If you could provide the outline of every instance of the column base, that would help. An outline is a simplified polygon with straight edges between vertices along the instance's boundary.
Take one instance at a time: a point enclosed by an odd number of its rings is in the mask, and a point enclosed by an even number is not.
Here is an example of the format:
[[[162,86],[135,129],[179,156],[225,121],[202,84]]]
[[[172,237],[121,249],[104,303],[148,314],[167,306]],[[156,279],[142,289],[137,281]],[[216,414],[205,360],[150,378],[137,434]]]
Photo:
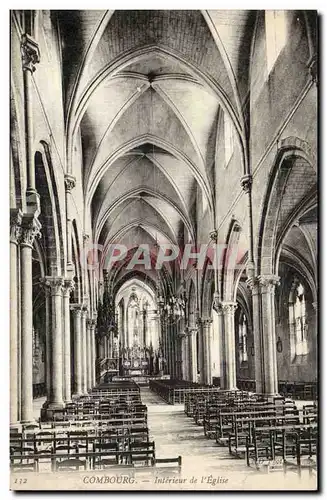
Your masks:
[[[19,422],[15,423],[14,425],[14,423],[10,424],[10,431],[13,431],[13,433],[21,433],[22,431],[22,424]]]
[[[20,422],[21,426],[22,428],[22,426],[31,425],[38,426],[39,428],[39,422],[34,419],[30,419],[32,420],[23,420]]]
[[[50,402],[46,401],[41,409],[40,416],[40,421],[48,421],[53,419],[54,413],[54,409],[55,411],[59,410],[63,410],[65,408],[65,404],[62,402]]]
[[[52,410],[58,410],[63,409],[65,408],[65,404],[62,400],[62,402],[52,402],[47,405],[47,409]]]

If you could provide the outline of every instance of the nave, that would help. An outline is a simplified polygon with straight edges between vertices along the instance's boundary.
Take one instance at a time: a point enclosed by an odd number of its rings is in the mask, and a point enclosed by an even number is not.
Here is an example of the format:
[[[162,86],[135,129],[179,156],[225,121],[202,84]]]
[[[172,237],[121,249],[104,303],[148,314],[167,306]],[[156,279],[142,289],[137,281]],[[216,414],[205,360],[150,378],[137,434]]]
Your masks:
[[[120,382],[99,385],[87,397],[73,402],[69,410],[55,413],[51,422],[40,419],[43,398],[36,399],[32,408],[36,424],[23,426],[20,433],[11,431],[11,466],[14,473],[31,472],[46,473],[53,472],[83,474],[87,479],[96,477],[94,473],[116,474],[133,479],[137,484],[146,485],[183,485],[183,489],[269,489],[271,474],[279,483],[280,490],[305,485],[305,489],[314,489],[316,484],[317,436],[317,405],[312,402],[298,401],[296,405],[293,400],[281,398],[272,402],[243,391],[230,392],[206,388],[185,392],[183,404],[170,405],[148,387],[141,387],[129,382]]]
[[[244,454],[256,465],[272,469],[276,455],[287,468],[287,477],[315,474],[317,437],[319,281],[318,276],[318,175],[317,115],[318,77],[317,12],[303,10],[11,10],[11,31],[10,120],[10,432],[13,436],[11,462],[33,470],[44,464],[57,473],[64,467],[56,445],[74,452],[83,468],[101,469],[107,459],[116,465],[155,471],[171,467],[178,475],[193,464],[190,451],[200,452],[195,460],[208,464],[211,452],[218,472],[224,463],[232,474],[244,467],[245,475],[253,474]],[[145,461],[141,466],[131,446],[139,439],[144,443]],[[89,429],[73,447],[70,432],[81,432],[86,425]],[[228,438],[232,446],[243,456],[230,459]],[[192,398],[192,412],[186,417],[183,408]],[[113,446],[111,458],[104,455],[103,445]],[[298,401],[310,408],[297,414]],[[35,436],[34,431],[51,433],[49,438]],[[211,435],[203,436],[208,421]],[[134,387],[134,401],[127,386]]]

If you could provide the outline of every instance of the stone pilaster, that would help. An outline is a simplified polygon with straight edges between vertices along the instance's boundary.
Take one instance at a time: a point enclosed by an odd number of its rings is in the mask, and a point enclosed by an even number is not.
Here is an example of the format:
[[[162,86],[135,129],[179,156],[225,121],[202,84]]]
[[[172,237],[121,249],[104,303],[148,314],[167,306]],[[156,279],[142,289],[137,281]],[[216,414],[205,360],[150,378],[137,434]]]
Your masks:
[[[211,329],[212,319],[206,318],[202,318],[200,321],[202,333],[202,345],[203,367],[203,374],[202,379],[205,384],[210,385],[212,384],[211,353]]]
[[[184,351],[185,347],[185,336],[184,332],[182,332],[177,335],[176,342],[177,351],[176,354],[177,359],[176,360],[176,366],[177,378],[181,380],[183,379],[185,380],[184,376],[185,372],[185,355]]]
[[[197,382],[197,373],[198,369],[197,364],[197,340],[198,328],[194,326],[195,327],[188,327],[188,334],[189,340],[188,344],[189,350],[189,380],[193,382]]]
[[[19,243],[20,241],[20,254],[21,274],[20,278],[21,288],[21,381],[21,422],[29,422],[33,420],[33,346],[33,306],[32,302],[33,298],[32,275],[32,250],[34,241],[40,234],[41,225],[35,215],[25,214],[22,219],[21,229]]]
[[[270,395],[274,395],[278,393],[278,380],[277,369],[276,346],[275,321],[275,300],[274,302],[275,287],[279,282],[279,277],[274,275],[264,275],[248,280],[247,284],[252,289],[253,315],[253,325],[255,356],[255,364],[256,392]]]
[[[33,74],[36,69],[36,64],[40,62],[40,54],[38,45],[34,39],[27,34],[23,34],[21,40],[21,49],[23,76],[24,102],[25,139],[26,160],[27,170],[27,185],[26,196],[27,212],[37,215],[40,213],[40,200],[35,188],[35,176],[34,153],[33,140],[34,142],[33,123]]]
[[[65,182],[66,204],[66,224],[67,246],[67,271],[69,278],[73,278],[74,268],[72,258],[72,196],[71,194],[76,184],[76,178],[71,175],[67,174],[65,176]]]
[[[81,344],[82,340],[81,327],[81,320],[82,306],[79,304],[72,304],[71,309],[73,314],[74,324],[74,329],[73,333],[74,337],[74,395],[78,396],[82,395],[82,351]]]
[[[50,368],[51,384],[50,398],[48,398],[47,405],[48,410],[64,408],[63,389],[63,343],[62,320],[62,311],[64,280],[62,277],[46,277],[44,281],[46,286],[48,286],[50,290],[51,300],[51,322],[52,326],[50,347],[51,349],[51,364]]]
[[[71,400],[72,389],[71,388],[71,342],[70,319],[70,295],[74,287],[74,281],[69,279],[64,279],[63,296],[63,345],[64,353],[63,374],[64,378],[63,395],[65,403],[70,402]]]
[[[89,391],[92,387],[92,348],[91,344],[92,326],[92,320],[88,318],[86,322],[86,351],[87,373],[87,388]]]
[[[10,212],[10,426],[16,425],[19,420],[18,410],[19,406],[19,383],[18,383],[20,374],[18,369],[19,365],[18,361],[19,351],[19,347],[18,342],[19,338],[18,323],[19,314],[18,307],[18,244],[21,232],[22,212],[18,209],[11,209]]]
[[[190,367],[189,347],[189,336],[186,329],[185,330],[184,334],[183,351],[182,350],[183,358],[183,379],[186,380],[190,380],[190,370],[189,365]]]
[[[82,394],[87,394],[87,340],[86,323],[87,317],[88,311],[87,313],[87,308],[83,307],[81,314],[81,350],[82,372]]]
[[[90,329],[91,337],[91,388],[95,387],[96,383],[96,352],[95,335],[96,321],[94,318],[91,323]]]
[[[222,322],[221,325],[221,363],[220,384],[221,388],[229,390],[236,390],[236,363],[235,340],[235,323],[234,321],[237,304],[233,302],[220,302],[219,306],[221,317]]]

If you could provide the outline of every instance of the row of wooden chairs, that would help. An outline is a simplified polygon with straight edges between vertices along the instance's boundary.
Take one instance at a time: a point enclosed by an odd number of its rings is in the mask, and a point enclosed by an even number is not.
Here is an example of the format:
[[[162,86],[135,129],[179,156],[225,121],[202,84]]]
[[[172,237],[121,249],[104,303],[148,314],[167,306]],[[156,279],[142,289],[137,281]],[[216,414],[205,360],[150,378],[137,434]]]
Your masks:
[[[78,469],[82,468],[85,470],[104,469],[108,466],[129,465],[137,466],[138,465],[148,466],[152,465],[155,459],[155,445],[153,441],[146,441],[144,442],[131,442],[128,449],[119,449],[119,443],[94,443],[92,451],[87,450],[81,445],[76,446],[72,444],[68,445],[59,445],[54,449],[46,450],[42,453],[25,453],[24,448],[22,452],[11,453],[11,470],[18,470],[31,469],[34,471],[39,471],[41,463],[49,465],[52,471]]]
[[[314,470],[316,462],[315,458],[317,447],[317,427],[318,409],[316,404],[307,405],[300,410],[296,406],[295,402],[279,397],[269,401],[261,396],[248,393],[248,397],[243,393],[240,399],[235,393],[225,394],[213,394],[209,395],[203,394],[189,395],[185,403],[184,412],[199,425],[203,425],[204,433],[208,438],[214,438],[218,446],[227,446],[230,454],[237,457],[246,457],[248,465],[253,464],[258,468],[263,464],[273,468],[283,468],[284,472],[288,467],[292,467],[292,459],[298,469],[305,465]]]

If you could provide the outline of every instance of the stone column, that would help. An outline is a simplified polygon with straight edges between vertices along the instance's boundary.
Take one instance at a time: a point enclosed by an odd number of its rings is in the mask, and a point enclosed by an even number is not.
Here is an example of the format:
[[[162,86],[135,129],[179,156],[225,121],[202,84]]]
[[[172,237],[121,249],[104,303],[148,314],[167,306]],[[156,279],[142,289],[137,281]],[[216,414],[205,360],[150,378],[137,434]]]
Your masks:
[[[96,385],[96,353],[95,338],[95,334],[96,320],[92,320],[91,328],[90,333],[91,331],[91,388],[95,387]]]
[[[56,409],[64,407],[63,394],[63,345],[62,322],[62,296],[64,281],[62,277],[46,277],[46,284],[50,287],[52,312],[51,317],[52,322],[51,343],[51,365],[50,369],[51,377],[51,387],[50,398],[47,405],[47,409]]]
[[[190,381],[189,364],[189,337],[186,328],[184,332],[183,352],[183,359],[182,357],[183,363],[183,379],[188,381],[189,379]]]
[[[264,392],[264,380],[263,365],[262,361],[261,356],[263,356],[262,333],[261,318],[261,302],[260,289],[259,284],[257,279],[252,278],[247,280],[247,286],[251,289],[252,295],[253,319],[253,327],[254,349],[255,380],[256,386],[256,393],[260,394]]]
[[[28,34],[23,34],[21,40],[21,52],[22,58],[23,80],[24,102],[25,147],[26,155],[27,177],[26,202],[27,208],[27,213],[32,213],[36,215],[40,214],[40,200],[35,188],[34,144],[33,119],[33,76],[32,76],[36,69],[36,64],[40,62],[40,54],[38,45],[34,39]]]
[[[46,392],[47,398],[45,403],[44,408],[47,408],[47,403],[50,399],[51,395],[51,365],[52,361],[51,348],[52,315],[51,310],[51,290],[48,283],[47,278],[41,278],[40,283],[44,291],[45,297],[45,372],[46,388]]]
[[[71,401],[71,396],[72,392],[71,385],[71,342],[70,319],[70,294],[74,287],[74,281],[69,279],[64,281],[63,298],[63,324],[64,328],[63,335],[64,361],[63,365],[64,369],[63,371],[64,377],[63,396],[66,403]]]
[[[279,276],[265,275],[258,278],[260,287],[262,320],[262,331],[264,362],[264,373],[265,377],[264,392],[268,395],[274,395],[278,394],[277,356],[276,351],[275,317],[275,287],[279,282]]]
[[[89,391],[92,387],[92,366],[91,337],[92,321],[91,319],[87,319],[86,324],[86,355],[87,371],[86,369],[87,375],[87,388]]]
[[[221,388],[229,390],[236,390],[236,363],[235,340],[235,325],[234,321],[235,317],[235,312],[237,308],[237,303],[231,302],[221,302],[219,306],[222,314],[222,331],[221,342],[221,375],[220,373]]]
[[[184,371],[184,345],[185,347],[184,339],[184,335],[181,331],[181,333],[177,334],[176,341],[176,374],[178,379],[181,380],[183,379]]]
[[[212,384],[211,355],[211,329],[212,319],[202,319],[201,322],[202,327],[203,349],[203,380],[205,384],[210,385]]]
[[[192,383],[197,381],[197,337],[196,339],[197,333],[197,328],[195,327],[188,327],[187,331],[188,339],[188,345],[189,367],[189,379]]]
[[[198,328],[197,349],[197,364],[198,372],[200,373],[200,377],[199,379],[197,374],[197,381],[198,381],[203,384],[205,383],[205,375],[204,358],[204,354],[203,335],[203,331],[201,319],[199,317],[198,322],[199,328]]]
[[[84,306],[81,313],[81,355],[82,377],[82,394],[87,394],[87,361],[86,328],[87,310]]]
[[[276,350],[275,319],[275,308],[274,299],[275,287],[279,280],[279,276],[269,275],[255,277],[248,280],[247,284],[252,289],[253,317],[253,327],[255,354],[255,366],[256,392],[268,395],[276,395],[278,391],[277,361]]]
[[[20,243],[21,265],[21,422],[29,422],[33,420],[33,330],[33,306],[32,302],[33,298],[32,277],[32,250],[35,237],[40,234],[41,225],[36,217],[28,214],[23,216]]]
[[[50,369],[52,361],[51,354],[51,336],[52,326],[51,316],[52,318],[51,309],[51,299],[50,290],[48,287],[44,287],[45,294],[46,312],[46,326],[45,324],[46,332],[46,348],[45,346],[46,351],[45,356],[46,381],[46,385],[47,401],[50,396],[51,390],[51,374]]]
[[[66,227],[67,249],[67,272],[70,278],[72,277],[74,266],[73,267],[72,250],[72,197],[71,193],[74,188],[76,184],[76,178],[71,175],[67,174],[65,176],[65,182],[66,204]]]
[[[78,304],[74,304],[70,307],[73,312],[74,322],[74,333],[73,331],[74,339],[74,395],[78,396],[82,395],[82,351],[81,344],[82,340],[81,331],[81,318],[82,306]]]
[[[19,209],[11,209],[10,212],[10,426],[17,424],[19,419],[18,410],[18,379],[19,375],[18,366],[18,354],[19,350],[18,343],[18,320],[19,316],[18,307],[18,250],[17,252],[19,238],[21,233],[22,213]]]

